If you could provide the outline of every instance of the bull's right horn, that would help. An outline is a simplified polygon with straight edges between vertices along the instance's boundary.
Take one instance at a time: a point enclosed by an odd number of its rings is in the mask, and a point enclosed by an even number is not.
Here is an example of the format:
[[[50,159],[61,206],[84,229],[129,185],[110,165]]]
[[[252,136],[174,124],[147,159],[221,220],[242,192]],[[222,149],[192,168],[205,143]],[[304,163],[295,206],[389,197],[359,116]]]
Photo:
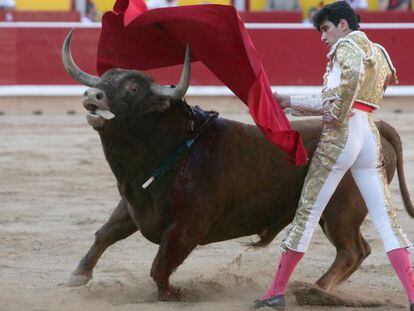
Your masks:
[[[152,91],[156,93],[170,98],[175,100],[180,99],[185,95],[188,89],[190,82],[191,69],[190,52],[190,48],[187,43],[186,49],[184,63],[182,72],[180,80],[178,85],[174,88],[164,86],[156,83],[152,83],[151,87]]]
[[[67,36],[63,44],[62,49],[62,61],[65,69],[70,76],[76,81],[84,85],[91,87],[95,87],[99,83],[100,79],[99,77],[88,74],[79,69],[77,65],[75,64],[71,55],[70,48],[71,40],[73,33],[74,29],[72,29]]]

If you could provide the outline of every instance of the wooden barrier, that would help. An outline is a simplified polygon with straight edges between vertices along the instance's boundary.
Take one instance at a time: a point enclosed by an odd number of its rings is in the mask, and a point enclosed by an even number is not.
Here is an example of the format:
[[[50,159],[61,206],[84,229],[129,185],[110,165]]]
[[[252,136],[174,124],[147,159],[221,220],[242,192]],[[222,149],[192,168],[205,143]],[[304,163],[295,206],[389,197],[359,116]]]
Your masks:
[[[75,59],[80,68],[95,75],[96,52],[100,30],[97,26],[88,26],[78,23],[66,24],[42,23],[14,23],[0,24],[0,85],[67,85],[76,84],[67,74],[63,68],[61,61],[61,45],[70,28],[79,28],[74,35],[72,50]],[[261,58],[272,85],[289,86],[305,86],[320,85],[327,60],[327,49],[320,41],[320,34],[309,26],[298,24],[246,24],[253,41]],[[392,27],[386,24],[371,24],[366,31],[369,37],[386,47],[398,71],[400,85],[414,85],[414,59],[413,55],[414,45],[414,24],[392,24]],[[192,65],[192,86],[218,86],[223,84],[199,62]],[[167,68],[149,71],[158,82],[168,84],[175,83],[180,79],[181,65]]]

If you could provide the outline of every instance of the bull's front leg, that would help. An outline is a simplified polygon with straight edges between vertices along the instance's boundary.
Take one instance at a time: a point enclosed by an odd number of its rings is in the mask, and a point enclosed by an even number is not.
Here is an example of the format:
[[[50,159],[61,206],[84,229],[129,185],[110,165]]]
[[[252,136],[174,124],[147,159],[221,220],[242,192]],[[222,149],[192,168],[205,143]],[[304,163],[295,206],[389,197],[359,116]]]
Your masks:
[[[170,276],[200,242],[205,235],[205,231],[202,226],[198,226],[194,220],[186,219],[188,220],[170,225],[164,232],[160,246],[151,268],[151,276],[157,285],[159,292],[159,299],[163,301],[169,301],[180,300],[181,296],[180,290],[175,288],[170,285],[169,280]]]
[[[127,201],[122,199],[121,200],[106,223],[96,232],[94,243],[85,256],[80,261],[77,268],[73,271],[69,280],[65,285],[72,287],[86,284],[92,277],[94,268],[100,257],[108,247],[116,242],[129,236],[138,230],[137,226],[134,223],[131,218],[127,208]]]

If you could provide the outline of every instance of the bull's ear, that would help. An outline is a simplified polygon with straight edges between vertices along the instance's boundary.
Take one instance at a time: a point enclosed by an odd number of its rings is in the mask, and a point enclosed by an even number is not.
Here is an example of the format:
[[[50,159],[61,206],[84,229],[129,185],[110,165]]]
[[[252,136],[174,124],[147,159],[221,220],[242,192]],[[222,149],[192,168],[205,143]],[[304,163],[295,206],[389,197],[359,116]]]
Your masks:
[[[154,95],[151,99],[149,105],[149,109],[153,111],[156,111],[163,112],[170,108],[171,103],[171,99],[165,96],[158,95]]]

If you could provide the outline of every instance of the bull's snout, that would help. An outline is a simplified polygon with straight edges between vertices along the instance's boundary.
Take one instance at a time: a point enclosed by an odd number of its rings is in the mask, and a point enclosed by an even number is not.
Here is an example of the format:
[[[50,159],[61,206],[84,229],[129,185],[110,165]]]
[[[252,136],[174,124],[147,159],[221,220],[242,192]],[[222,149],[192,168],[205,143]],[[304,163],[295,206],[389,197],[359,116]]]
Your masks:
[[[83,94],[82,99],[82,103],[84,107],[88,110],[87,119],[88,123],[96,129],[103,127],[106,121],[113,119],[116,116],[110,110],[108,105],[107,98],[105,92],[99,89],[95,88],[91,88],[86,90]]]
[[[96,88],[91,88],[86,90],[83,94],[82,101],[84,107],[88,110],[93,110],[98,107],[103,108],[107,106],[106,101],[106,97],[105,93],[101,90]]]

